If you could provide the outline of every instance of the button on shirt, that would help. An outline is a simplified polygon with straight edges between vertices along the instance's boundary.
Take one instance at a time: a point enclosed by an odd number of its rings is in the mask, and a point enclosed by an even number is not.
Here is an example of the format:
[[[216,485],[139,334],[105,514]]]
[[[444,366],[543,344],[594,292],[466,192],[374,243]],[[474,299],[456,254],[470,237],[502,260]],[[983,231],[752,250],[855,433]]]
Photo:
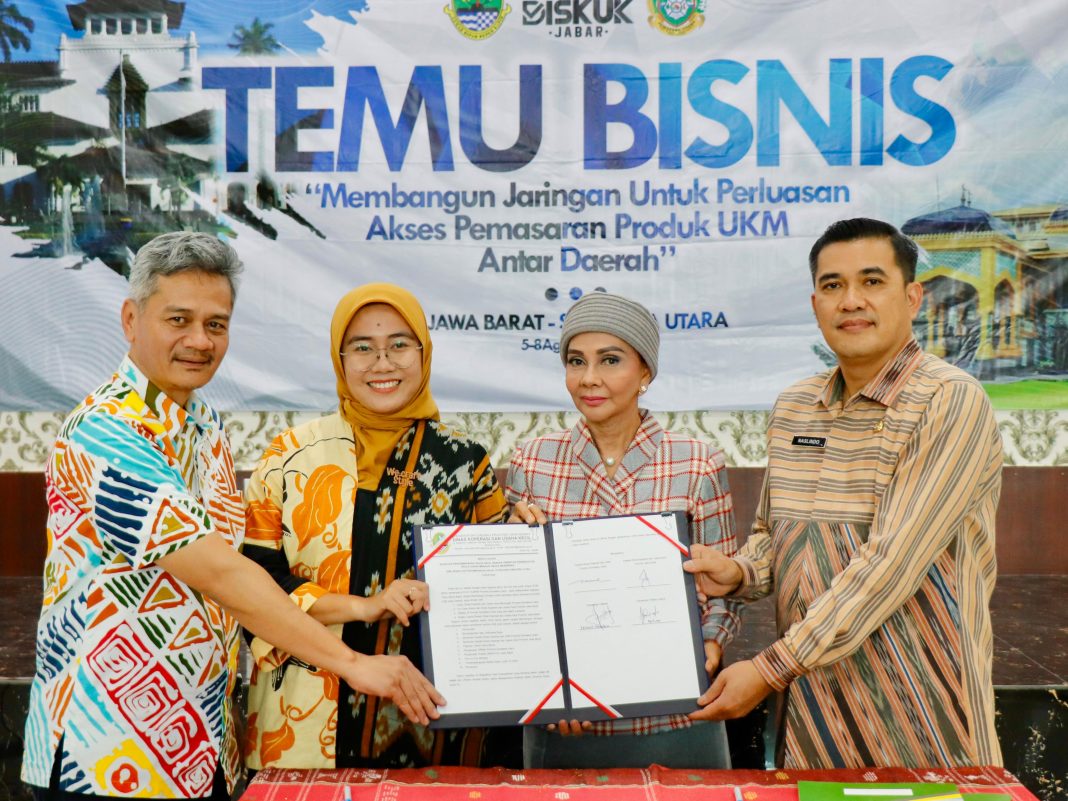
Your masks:
[[[22,777],[29,784],[47,788],[61,737],[60,789],[69,792],[124,797],[200,797],[210,794],[216,766],[221,763],[231,789],[240,767],[229,700],[236,676],[237,632],[235,621],[214,603],[154,565],[157,560],[214,531],[236,548],[243,533],[243,515],[230,452],[217,413],[194,396],[184,409],[155,387],[127,358],[114,377],[91,395],[66,419],[46,467],[49,548],[45,566],[43,602],[37,637],[37,669],[31,689]]]
[[[745,576],[737,595],[755,599],[776,590],[779,640],[755,658],[755,667],[773,688],[789,688],[785,737],[785,767],[798,768],[1002,764],[994,727],[989,601],[995,581],[994,527],[1002,464],[1001,441],[988,398],[980,385],[964,372],[922,351],[913,339],[854,398],[846,398],[839,369],[798,383],[779,396],[768,427],[769,464],[754,531],[737,557]]]

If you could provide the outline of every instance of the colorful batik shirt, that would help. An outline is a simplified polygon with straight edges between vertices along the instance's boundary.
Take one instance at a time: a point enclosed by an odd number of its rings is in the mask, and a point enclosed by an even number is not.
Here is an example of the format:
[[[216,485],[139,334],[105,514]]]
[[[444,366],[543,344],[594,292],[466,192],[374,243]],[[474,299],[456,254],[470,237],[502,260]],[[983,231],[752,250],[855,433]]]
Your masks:
[[[786,768],[1001,765],[994,724],[989,601],[996,578],[994,526],[1000,487],[1002,446],[990,404],[982,387],[966,373],[922,352],[913,340],[862,391],[847,399],[839,370],[800,382],[779,396],[768,427],[769,465],[754,532],[738,555],[745,576],[739,595],[755,598],[776,590],[779,640],[753,660],[760,674],[777,690],[789,686],[784,736]]]
[[[555,520],[676,511],[687,513],[692,541],[714,547],[729,555],[736,551],[733,510],[723,453],[700,441],[665,431],[650,413],[643,411],[641,423],[630,446],[620,459],[614,477],[609,478],[585,420],[569,430],[546,435],[522,444],[513,455],[504,492],[510,503],[522,502],[539,506],[550,520]],[[648,734],[688,727],[692,724],[684,714],[598,722],[593,722],[593,734]],[[703,638],[725,645],[738,630],[740,603],[716,601],[709,602],[702,610]]]
[[[184,409],[154,387],[127,357],[111,380],[88,397],[65,421],[47,465],[48,539],[42,610],[37,633],[37,662],[28,711],[22,779],[33,786],[47,787],[61,740],[59,789],[70,792],[123,797],[200,797],[210,794],[216,766],[221,762],[231,789],[240,765],[229,701],[236,675],[237,626],[218,606],[155,565],[156,561],[214,531],[237,548],[243,533],[243,514],[230,451],[217,413],[194,396]]]
[[[438,421],[420,421],[403,434],[391,454],[376,491],[358,489],[356,446],[351,425],[337,412],[282,432],[269,446],[247,484],[245,555],[265,568],[305,612],[326,593],[374,596],[396,579],[415,577],[412,526],[467,522],[497,522],[504,518],[506,504],[485,449]],[[254,636],[250,649],[255,663],[250,680],[246,754],[248,768],[411,767],[429,765],[479,765],[485,729],[432,729],[410,722],[391,700],[357,693],[333,673],[310,666]],[[406,627],[390,616],[370,624],[357,621],[327,626],[352,649],[365,654],[402,654],[422,668],[418,622]]]

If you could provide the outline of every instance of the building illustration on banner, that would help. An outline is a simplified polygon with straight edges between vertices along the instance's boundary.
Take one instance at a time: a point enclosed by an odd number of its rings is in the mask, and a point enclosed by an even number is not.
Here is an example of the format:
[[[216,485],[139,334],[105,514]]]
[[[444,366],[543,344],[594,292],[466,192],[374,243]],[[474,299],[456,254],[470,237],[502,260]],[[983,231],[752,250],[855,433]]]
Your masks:
[[[901,227],[926,251],[928,257],[917,271],[917,280],[924,284],[924,304],[914,326],[918,341],[927,351],[947,359],[986,381],[1005,375],[1068,371],[1068,288],[1065,277],[1068,272],[1068,207],[1040,206],[987,212],[973,207],[965,189],[959,206],[907,219]]]
[[[45,225],[47,235],[57,228],[62,233],[33,255],[66,255],[75,247],[88,258],[98,258],[122,273],[139,246],[159,232],[188,228],[232,234],[226,218],[236,219],[272,239],[278,234],[246,205],[254,195],[260,207],[278,208],[306,226],[265,173],[223,181],[214,159],[221,136],[213,104],[218,94],[206,92],[201,82],[196,31],[182,29],[186,3],[175,0],[147,0],[135,4],[118,0],[88,0],[66,5],[71,31],[60,35],[57,60],[0,63],[0,105],[5,111],[0,136],[0,209],[8,218],[28,223],[33,234],[42,215],[54,215],[59,224]],[[232,48],[242,55],[271,54],[281,47],[258,17],[250,26],[236,26]],[[296,138],[295,126],[279,136]]]
[[[254,109],[246,86],[243,97],[247,140],[240,164],[228,168],[226,129],[232,94],[212,86],[209,68],[201,69],[203,39],[208,67],[223,60],[264,73],[266,84],[250,87],[281,92],[276,66],[263,66],[271,56],[295,54],[287,38],[256,18],[233,28],[234,44],[219,45],[222,26],[198,17],[199,33],[186,17],[193,0],[83,0],[54,6],[66,12],[49,44],[38,34],[31,57],[19,60],[14,50],[0,65],[0,260],[9,265],[59,263],[67,270],[106,265],[111,279],[126,275],[136,250],[155,235],[172,230],[200,230],[222,235],[276,284],[297,262],[263,259],[276,244],[315,261],[320,253],[340,253],[362,239],[349,225],[344,237],[314,214],[327,208],[303,189],[329,181],[329,169],[310,181],[311,166],[287,167],[277,153],[314,157],[305,138],[306,153],[296,147],[302,131],[315,136],[344,125],[325,121],[335,111],[294,106],[285,124],[264,110],[270,96],[264,91]],[[965,190],[958,203],[921,204],[914,188],[894,222],[925,251],[917,273],[926,295],[913,329],[922,346],[989,383],[1035,378],[1068,380],[1068,206],[1046,186],[998,203],[996,190],[985,194],[987,209],[977,207]],[[468,53],[553,21],[548,4],[516,4],[516,14],[505,0],[454,0],[436,9],[428,25]],[[641,32],[677,48],[710,33],[704,0],[642,0],[648,14]],[[0,343],[0,375],[16,383],[34,381],[32,359],[21,355],[21,337],[8,332]],[[412,138],[413,121],[402,138],[399,107],[388,107],[377,71],[373,111],[396,129],[390,136],[401,156],[427,145]],[[644,15],[616,1],[599,37],[608,40],[614,24],[629,37]],[[816,370],[829,354],[813,335],[798,345]],[[346,59],[308,58],[340,85]],[[47,278],[24,272],[44,296],[71,275],[62,271]],[[354,186],[363,178],[369,194],[381,193],[353,164],[345,175]],[[435,172],[432,179],[447,187],[461,186],[465,177]],[[430,108],[417,105],[411,115],[430,128]],[[291,286],[301,303],[313,305],[309,287]],[[840,216],[869,211],[859,205],[826,212]],[[112,320],[113,308],[94,310],[101,326]],[[432,210],[422,209],[406,224],[425,224]],[[541,180],[544,158],[522,177]],[[367,2],[355,0],[345,13],[366,12]],[[257,386],[256,402],[270,403],[270,391]],[[424,181],[431,170],[424,172],[389,178]],[[333,83],[299,84],[294,77],[292,89],[328,87]],[[575,250],[564,236],[554,255]],[[674,254],[692,243],[663,242]],[[26,397],[56,398],[45,391],[24,391]],[[712,180],[718,176],[712,169],[692,180]],[[456,31],[468,38],[494,41],[465,44]],[[592,275],[599,287],[610,276]],[[717,248],[712,236],[699,245]],[[427,165],[421,151],[411,160]],[[418,89],[413,72],[409,96]],[[544,286],[537,293],[551,302]]]
[[[0,128],[0,205],[1,215],[29,226],[28,235],[43,234],[51,243],[33,250],[33,256],[61,256],[78,251],[124,274],[139,245],[163,231],[193,228],[233,235],[226,217],[241,221],[272,239],[277,233],[245,204],[253,193],[261,204],[286,209],[284,200],[266,176],[223,183],[213,162],[219,140],[214,99],[201,85],[196,31],[182,29],[186,3],[173,0],[146,0],[134,4],[120,0],[88,0],[66,5],[71,31],[60,35],[56,60],[0,63],[0,106],[4,111]],[[234,35],[239,53],[258,54],[277,46],[257,18],[251,26],[239,26]]]
[[[89,257],[98,257],[115,269],[122,269],[132,251],[158,231],[186,225],[196,205],[188,192],[212,197],[212,114],[199,85],[198,45],[195,31],[180,32],[185,3],[168,0],[150,0],[136,5],[114,0],[87,0],[67,5],[71,34],[61,34],[55,61],[12,62],[0,65],[0,86],[8,112],[0,140],[0,175],[5,213],[36,230],[48,215],[60,218],[60,232],[44,250],[62,256],[76,247]],[[213,216],[201,210],[204,225],[210,229]],[[166,214],[176,215],[170,222],[161,218]]]

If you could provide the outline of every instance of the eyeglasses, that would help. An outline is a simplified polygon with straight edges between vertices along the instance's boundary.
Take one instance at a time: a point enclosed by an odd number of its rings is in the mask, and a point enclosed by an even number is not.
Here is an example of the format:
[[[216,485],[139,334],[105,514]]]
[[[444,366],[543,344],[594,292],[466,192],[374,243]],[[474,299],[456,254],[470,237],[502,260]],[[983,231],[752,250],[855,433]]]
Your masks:
[[[347,349],[340,351],[341,358],[348,358],[348,362],[355,370],[364,371],[372,369],[377,363],[380,356],[384,355],[388,362],[397,369],[407,369],[414,364],[422,349],[421,345],[409,339],[398,338],[394,340],[385,348],[376,348],[365,342],[354,342]]]

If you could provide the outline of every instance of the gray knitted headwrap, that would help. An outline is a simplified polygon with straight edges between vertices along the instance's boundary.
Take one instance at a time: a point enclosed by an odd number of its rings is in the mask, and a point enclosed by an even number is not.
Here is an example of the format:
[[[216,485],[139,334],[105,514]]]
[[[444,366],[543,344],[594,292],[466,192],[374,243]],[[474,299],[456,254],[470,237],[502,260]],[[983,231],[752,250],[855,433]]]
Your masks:
[[[592,292],[580,298],[568,311],[563,322],[560,346],[561,359],[566,363],[566,352],[570,340],[579,333],[592,332],[608,333],[618,337],[633,347],[640,355],[649,369],[653,379],[657,373],[660,336],[656,319],[649,310],[639,303],[622,296],[600,292]]]

